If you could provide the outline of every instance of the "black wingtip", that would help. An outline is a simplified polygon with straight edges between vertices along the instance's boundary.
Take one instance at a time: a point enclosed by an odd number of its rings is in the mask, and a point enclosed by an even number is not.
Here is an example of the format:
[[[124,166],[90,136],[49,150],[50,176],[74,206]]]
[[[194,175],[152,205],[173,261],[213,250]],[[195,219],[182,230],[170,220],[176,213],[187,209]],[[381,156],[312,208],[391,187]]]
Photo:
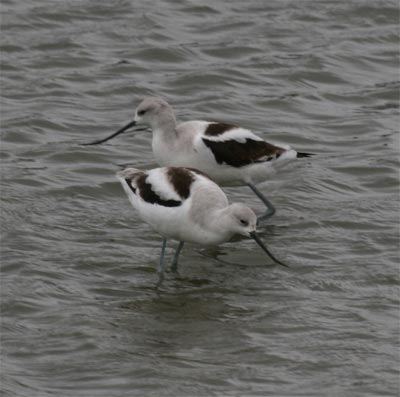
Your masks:
[[[314,153],[298,152],[297,153],[297,158],[306,158],[311,157],[315,155]]]
[[[137,188],[133,187],[132,182],[132,178],[125,178],[125,180],[127,184],[133,193],[136,194],[136,189]]]

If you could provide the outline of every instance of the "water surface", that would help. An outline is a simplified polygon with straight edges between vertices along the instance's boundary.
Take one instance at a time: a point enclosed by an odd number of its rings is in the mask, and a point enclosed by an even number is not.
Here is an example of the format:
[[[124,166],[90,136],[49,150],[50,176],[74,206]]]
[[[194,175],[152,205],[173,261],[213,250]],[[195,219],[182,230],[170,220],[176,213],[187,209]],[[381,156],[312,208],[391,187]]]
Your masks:
[[[3,396],[84,396],[396,396],[399,392],[399,174],[399,79],[398,66],[399,11],[397,1],[264,1],[230,2],[156,1],[68,2],[3,0],[2,6],[2,101],[1,105],[2,197],[2,289],[1,371]],[[180,120],[203,118],[243,124],[271,141],[288,143],[299,150],[317,153],[312,159],[302,159],[261,187],[279,210],[260,234],[277,257],[291,265],[290,269],[274,266],[253,241],[241,240],[212,250],[189,245],[182,253],[179,279],[168,273],[160,295],[154,292],[160,238],[135,214],[114,176],[118,164],[130,163],[147,169],[156,166],[151,153],[151,133],[121,136],[102,146],[84,147],[79,144],[106,136],[132,119],[134,108],[144,95],[162,95],[174,106]],[[263,208],[247,188],[226,189],[230,200],[245,202],[259,212]],[[167,253],[171,257],[175,246],[172,242]]]

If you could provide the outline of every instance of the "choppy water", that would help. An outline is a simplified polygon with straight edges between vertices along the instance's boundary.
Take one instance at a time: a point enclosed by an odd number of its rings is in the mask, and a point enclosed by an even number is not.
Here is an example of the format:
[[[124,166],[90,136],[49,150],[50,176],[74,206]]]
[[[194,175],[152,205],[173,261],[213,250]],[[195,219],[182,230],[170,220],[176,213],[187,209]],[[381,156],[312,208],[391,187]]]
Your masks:
[[[4,396],[34,397],[57,396],[394,396],[399,394],[399,166],[398,65],[399,12],[397,1],[203,1],[70,1],[66,2],[2,0],[2,72],[2,146],[2,275],[1,386]],[[147,168],[155,166],[150,147],[151,135],[122,136],[101,147],[84,147],[79,144],[108,135],[131,119],[139,98],[149,94],[162,95],[173,104],[181,120],[204,118],[240,123],[267,138],[291,144],[295,149],[317,153],[313,159],[301,161],[262,187],[279,210],[261,235],[278,258],[291,264],[291,269],[269,266],[269,260],[250,240],[231,243],[214,250],[188,246],[182,253],[180,279],[169,274],[160,296],[153,291],[161,239],[138,219],[113,175],[117,164],[128,163]],[[247,188],[227,189],[230,200],[247,202],[257,210],[263,209]]]

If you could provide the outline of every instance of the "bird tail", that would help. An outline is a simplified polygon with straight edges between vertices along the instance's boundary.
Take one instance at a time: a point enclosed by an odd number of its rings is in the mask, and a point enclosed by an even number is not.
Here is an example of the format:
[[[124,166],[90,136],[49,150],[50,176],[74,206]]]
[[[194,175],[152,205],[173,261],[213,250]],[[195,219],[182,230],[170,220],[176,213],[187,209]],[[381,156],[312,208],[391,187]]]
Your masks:
[[[137,175],[142,173],[144,172],[136,168],[128,167],[121,170],[116,173],[117,178],[122,179],[131,179],[135,177]]]
[[[297,156],[295,157],[300,158],[305,158],[310,157],[316,154],[311,153],[301,152],[297,152]]]

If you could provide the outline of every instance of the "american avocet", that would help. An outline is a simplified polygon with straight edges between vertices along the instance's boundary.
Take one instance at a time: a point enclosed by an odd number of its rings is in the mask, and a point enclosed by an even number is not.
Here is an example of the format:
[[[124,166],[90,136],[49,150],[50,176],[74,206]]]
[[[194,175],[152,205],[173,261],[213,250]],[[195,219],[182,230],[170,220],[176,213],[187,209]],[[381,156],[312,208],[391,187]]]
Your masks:
[[[148,126],[153,130],[152,148],[156,161],[161,166],[170,166],[195,168],[209,175],[214,181],[223,186],[248,185],[268,209],[259,220],[265,219],[275,214],[275,209],[268,199],[259,190],[254,184],[264,181],[280,167],[289,161],[297,157],[308,157],[312,154],[298,152],[285,145],[275,145],[268,143],[247,129],[231,124],[206,121],[190,121],[177,124],[172,107],[159,97],[148,97],[141,102],[135,112],[134,120],[107,138],[88,143],[87,145],[103,143],[135,126]]]
[[[158,269],[159,277],[158,286],[162,282],[164,275],[164,257],[167,239],[172,239],[180,241],[173,259],[171,269],[177,271],[178,258],[185,242],[196,243],[203,245],[218,245],[231,239],[236,233],[254,239],[261,248],[279,265],[288,266],[275,258],[265,246],[256,233],[257,218],[253,211],[245,205],[237,203],[229,204],[226,196],[216,183],[212,181],[204,174],[197,170],[180,167],[163,167],[146,171],[130,168],[117,172],[117,177],[120,181],[132,205],[138,212],[140,217],[162,236],[162,247]]]

